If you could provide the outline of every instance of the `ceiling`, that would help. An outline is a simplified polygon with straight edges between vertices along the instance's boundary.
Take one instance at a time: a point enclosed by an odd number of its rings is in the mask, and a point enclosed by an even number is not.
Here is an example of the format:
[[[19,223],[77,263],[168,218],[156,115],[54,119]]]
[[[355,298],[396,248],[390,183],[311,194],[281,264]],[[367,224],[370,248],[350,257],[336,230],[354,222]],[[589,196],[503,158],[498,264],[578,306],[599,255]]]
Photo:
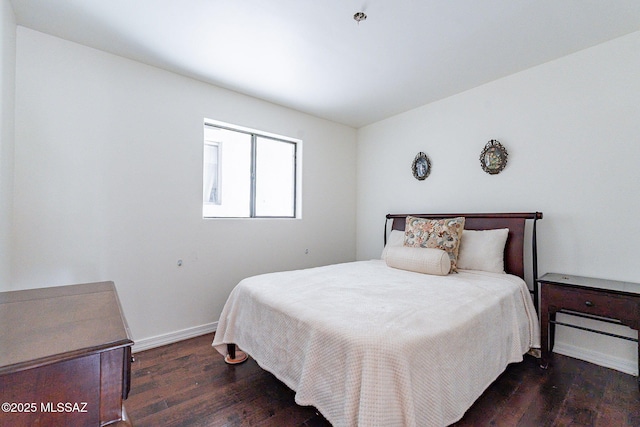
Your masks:
[[[640,30],[640,0],[245,0],[11,0],[19,25],[139,61],[255,97],[357,128],[603,42]],[[358,11],[364,11],[369,17],[358,24],[352,17]]]

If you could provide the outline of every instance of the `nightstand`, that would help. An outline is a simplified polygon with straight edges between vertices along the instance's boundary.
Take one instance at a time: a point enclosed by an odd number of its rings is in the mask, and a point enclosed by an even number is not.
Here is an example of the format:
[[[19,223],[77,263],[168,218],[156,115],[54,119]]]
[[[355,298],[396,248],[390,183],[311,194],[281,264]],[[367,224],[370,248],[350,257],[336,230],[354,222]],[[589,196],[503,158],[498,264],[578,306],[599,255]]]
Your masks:
[[[636,330],[640,329],[640,284],[553,273],[548,273],[538,279],[541,289],[541,296],[540,303],[542,364],[546,367],[554,345],[555,331],[556,324],[589,331],[628,340],[638,342],[637,339],[556,321],[556,314],[559,312],[600,321],[624,325]],[[638,352],[640,366],[640,346]],[[640,388],[640,375],[638,382]]]

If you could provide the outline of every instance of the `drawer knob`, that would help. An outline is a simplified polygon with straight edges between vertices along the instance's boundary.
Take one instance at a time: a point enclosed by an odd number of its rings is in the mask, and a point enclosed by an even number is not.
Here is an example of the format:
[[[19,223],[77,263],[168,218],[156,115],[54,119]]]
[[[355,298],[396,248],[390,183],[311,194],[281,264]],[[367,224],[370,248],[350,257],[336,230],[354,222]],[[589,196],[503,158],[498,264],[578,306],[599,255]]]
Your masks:
[[[586,301],[585,304],[588,307],[593,307],[594,305],[594,303],[590,301]]]

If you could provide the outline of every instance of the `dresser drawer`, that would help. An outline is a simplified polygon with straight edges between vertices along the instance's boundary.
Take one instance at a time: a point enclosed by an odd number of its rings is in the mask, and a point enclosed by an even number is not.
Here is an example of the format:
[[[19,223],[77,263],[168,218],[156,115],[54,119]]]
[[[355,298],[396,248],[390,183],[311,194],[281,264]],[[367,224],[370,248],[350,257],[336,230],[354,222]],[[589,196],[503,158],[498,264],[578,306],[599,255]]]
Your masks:
[[[616,319],[623,319],[636,318],[640,307],[640,298],[636,299],[598,292],[581,289],[575,289],[565,286],[556,286],[552,284],[545,284],[542,293],[542,297],[547,305],[588,314]]]

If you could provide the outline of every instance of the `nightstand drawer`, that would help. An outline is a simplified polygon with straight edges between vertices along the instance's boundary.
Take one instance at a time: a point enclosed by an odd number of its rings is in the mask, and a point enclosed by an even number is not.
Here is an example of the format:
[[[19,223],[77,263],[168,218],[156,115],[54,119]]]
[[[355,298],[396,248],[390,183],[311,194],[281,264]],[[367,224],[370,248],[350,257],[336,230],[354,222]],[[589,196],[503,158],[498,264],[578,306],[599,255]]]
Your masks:
[[[546,300],[546,304],[556,306],[562,309],[575,311],[588,314],[616,319],[623,319],[636,318],[640,307],[639,301],[625,297],[580,289],[573,289],[569,287],[547,284],[543,287],[542,298]]]

